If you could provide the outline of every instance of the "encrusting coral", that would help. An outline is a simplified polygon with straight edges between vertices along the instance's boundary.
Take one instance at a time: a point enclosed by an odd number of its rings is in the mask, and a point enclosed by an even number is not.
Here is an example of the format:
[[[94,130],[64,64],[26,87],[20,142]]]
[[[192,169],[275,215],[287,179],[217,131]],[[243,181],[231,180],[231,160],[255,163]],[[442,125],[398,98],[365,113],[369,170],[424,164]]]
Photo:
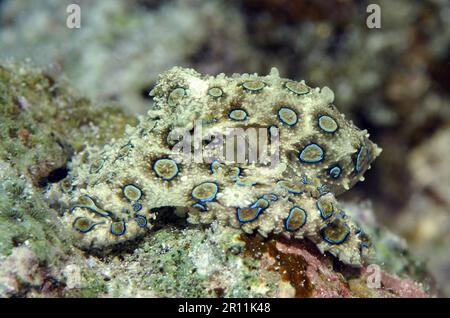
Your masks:
[[[263,236],[282,233],[291,238],[308,238],[323,252],[328,251],[346,264],[361,265],[361,256],[369,245],[367,237],[356,223],[341,210],[334,196],[348,190],[358,181],[381,151],[369,138],[367,131],[359,129],[346,120],[333,104],[334,94],[329,88],[310,88],[304,83],[281,78],[274,67],[268,76],[234,74],[231,78],[221,74],[215,77],[203,76],[193,70],[175,67],[161,75],[160,80],[151,93],[155,101],[155,107],[134,129],[129,126],[124,137],[102,148],[91,147],[74,159],[73,165],[79,167],[68,177],[61,200],[66,206],[63,221],[74,233],[76,245],[83,249],[104,253],[145,234],[152,226],[160,207],[175,207],[178,214],[187,213],[189,222],[195,224],[209,224],[215,220],[222,224],[238,228],[247,233],[259,232]],[[250,128],[265,132],[272,152],[270,157],[258,162],[247,157],[241,162],[221,158],[216,136],[226,136],[226,148],[238,149],[227,137]],[[195,151],[201,150],[210,160],[192,160],[190,148],[193,144]],[[275,141],[279,139],[278,162],[273,166]],[[190,147],[188,153],[179,151],[180,139]],[[200,136],[200,142],[191,140],[183,132],[193,131],[194,138]],[[244,135],[245,144],[251,149],[250,132]],[[201,133],[195,130],[200,121]]]

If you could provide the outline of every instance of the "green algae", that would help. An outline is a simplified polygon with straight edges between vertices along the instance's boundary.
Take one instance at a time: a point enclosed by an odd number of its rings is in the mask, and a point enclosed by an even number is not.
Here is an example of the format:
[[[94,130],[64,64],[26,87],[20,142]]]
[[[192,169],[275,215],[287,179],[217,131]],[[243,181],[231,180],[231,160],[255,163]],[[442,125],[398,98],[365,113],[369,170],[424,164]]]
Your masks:
[[[51,262],[64,251],[65,236],[62,233],[56,220],[56,212],[50,209],[40,195],[28,184],[26,179],[17,175],[13,169],[5,163],[0,161],[0,178],[0,255],[9,255],[13,248],[24,245],[29,247],[36,255],[40,262]]]
[[[151,291],[152,295],[159,297],[269,297],[274,295],[277,287],[278,276],[265,271],[261,277],[259,261],[243,255],[244,243],[239,240],[239,230],[219,227],[215,229],[191,228],[182,229],[166,226],[146,238],[132,254],[127,256],[120,262],[127,270],[127,276],[122,275],[121,270],[114,266],[116,272],[114,281],[110,283],[110,292],[114,297],[124,296],[123,286],[132,286],[131,297],[143,291]],[[126,281],[122,280],[126,277]]]

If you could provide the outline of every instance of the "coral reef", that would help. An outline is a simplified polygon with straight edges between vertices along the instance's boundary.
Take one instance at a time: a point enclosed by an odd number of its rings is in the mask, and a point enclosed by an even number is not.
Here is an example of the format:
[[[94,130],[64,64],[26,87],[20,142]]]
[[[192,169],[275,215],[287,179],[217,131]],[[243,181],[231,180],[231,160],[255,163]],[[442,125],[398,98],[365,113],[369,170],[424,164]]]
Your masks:
[[[216,219],[222,223],[241,228],[246,233],[257,231],[264,236],[273,233],[285,233],[297,238],[306,237],[315,242],[320,250],[330,252],[347,264],[361,265],[361,254],[368,247],[364,234],[341,210],[333,195],[346,191],[360,179],[381,150],[369,140],[367,131],[358,129],[345,119],[332,104],[334,95],[329,88],[313,89],[300,82],[294,82],[280,77],[275,68],[268,76],[244,75],[205,77],[192,70],[175,67],[163,74],[151,93],[156,99],[156,108],[134,128],[128,129],[125,137],[105,147],[83,153],[75,161],[79,168],[69,177],[74,189],[63,195],[67,207],[63,222],[75,232],[77,247],[103,253],[118,245],[123,245],[146,233],[157,216],[155,209],[171,206],[188,209],[188,220],[192,223],[209,223]],[[279,154],[272,151],[271,156],[280,156],[273,166],[267,156],[262,162],[246,157],[242,164],[222,156],[223,148],[211,147],[210,137],[219,133],[228,138],[235,133],[234,129],[258,127],[263,131],[279,135]],[[193,124],[203,122],[199,138],[193,143],[203,144],[209,139],[209,146],[200,146],[208,155],[211,163],[191,159],[191,142],[187,154],[172,147],[179,131],[197,129]],[[250,147],[255,147],[248,134],[243,140]]]
[[[68,296],[92,296],[127,297],[371,297],[428,297],[431,293],[428,286],[417,283],[408,278],[380,269],[380,285],[371,287],[368,283],[371,275],[371,267],[364,266],[360,269],[351,268],[337,264],[333,256],[322,254],[314,245],[305,240],[294,241],[281,236],[270,236],[266,239],[257,234],[247,235],[236,229],[213,222],[207,229],[197,226],[187,225],[177,220],[178,224],[163,227],[147,237],[129,254],[109,255],[101,259],[91,255],[84,264],[79,258],[69,261],[70,271],[66,270],[65,279],[75,280],[77,284],[65,285],[63,293]],[[386,259],[396,259],[397,249],[386,246],[385,252],[390,250],[392,254]]]

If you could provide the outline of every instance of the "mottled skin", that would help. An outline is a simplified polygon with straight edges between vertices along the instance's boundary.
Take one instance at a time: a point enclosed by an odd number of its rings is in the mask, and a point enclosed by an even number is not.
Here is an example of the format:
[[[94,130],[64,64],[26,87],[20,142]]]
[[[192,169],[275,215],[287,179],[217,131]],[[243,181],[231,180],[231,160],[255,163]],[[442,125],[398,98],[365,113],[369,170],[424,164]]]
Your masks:
[[[250,233],[256,230],[263,235],[283,233],[292,237],[310,239],[323,251],[329,251],[347,264],[361,265],[361,252],[366,246],[366,239],[359,229],[339,208],[334,196],[347,190],[359,180],[381,150],[368,139],[368,134],[344,119],[333,104],[333,93],[329,88],[315,89],[280,77],[274,68],[269,76],[241,75],[208,77],[202,76],[193,70],[175,67],[163,74],[152,92],[156,105],[135,129],[129,126],[124,137],[101,149],[89,148],[74,160],[74,166],[80,166],[70,177],[72,187],[66,189],[64,198],[72,208],[67,210],[63,219],[76,236],[76,245],[83,249],[107,252],[113,247],[143,235],[151,228],[156,208],[169,206],[188,211],[188,221],[192,223],[210,223],[216,220]],[[280,142],[280,163],[274,166],[258,163],[229,163],[214,166],[213,173],[209,163],[189,161],[172,148],[178,140],[177,132],[193,128],[195,121],[203,121],[203,136],[213,132],[225,133],[227,128],[238,127],[245,128],[254,127],[267,129],[275,124],[279,128]],[[161,158],[174,159],[180,171],[166,180],[153,171],[154,163]],[[219,191],[207,203],[192,197],[193,188],[205,182],[215,183]],[[123,189],[129,183],[142,190],[142,197],[133,201],[125,196]],[[99,209],[98,213],[80,205],[84,195],[91,197]],[[319,198],[333,209],[321,214],[317,204]],[[248,222],[238,219],[238,215],[255,217]],[[267,201],[259,201],[257,208],[251,205],[264,196]],[[306,211],[307,219],[303,220],[299,211]],[[236,167],[240,167],[240,177],[236,179]],[[289,216],[293,206],[301,209],[294,212]],[[230,118],[232,109],[245,110],[234,113]],[[206,142],[199,146],[208,149]]]

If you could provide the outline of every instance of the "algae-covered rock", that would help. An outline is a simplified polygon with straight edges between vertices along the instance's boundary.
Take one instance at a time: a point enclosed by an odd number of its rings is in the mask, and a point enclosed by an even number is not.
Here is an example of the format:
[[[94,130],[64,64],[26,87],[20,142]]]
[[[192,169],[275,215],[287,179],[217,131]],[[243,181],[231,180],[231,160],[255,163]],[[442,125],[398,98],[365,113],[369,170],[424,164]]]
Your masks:
[[[41,191],[50,182],[56,182],[65,177],[68,163],[72,154],[82,149],[85,143],[96,144],[112,138],[123,131],[126,123],[134,124],[134,118],[124,115],[113,106],[93,107],[86,99],[77,97],[63,84],[56,82],[50,77],[28,65],[15,65],[10,64],[0,66],[0,247],[0,296],[23,296],[36,289],[40,289],[50,268],[59,265],[70,249],[70,236],[62,232],[57,213],[44,201]],[[26,274],[27,266],[17,267],[11,264],[27,262],[34,265],[29,267],[30,274]]]
[[[366,265],[359,269],[344,266],[329,254],[323,255],[309,241],[293,241],[281,236],[272,236],[266,239],[258,235],[243,235],[237,230],[215,223],[207,229],[182,225],[167,224],[137,244],[131,253],[120,253],[101,258],[90,255],[84,263],[70,264],[70,270],[77,279],[78,285],[65,286],[63,296],[132,297],[254,297],[258,298],[275,297],[427,297],[432,293],[428,285],[419,283],[406,276],[399,276],[375,264]],[[391,249],[391,254],[395,255],[395,249]]]
[[[43,186],[64,176],[64,170],[73,152],[80,151],[85,144],[97,144],[113,138],[123,133],[125,124],[133,124],[136,120],[131,116],[125,115],[115,107],[111,106],[92,107],[87,99],[75,96],[64,84],[57,82],[43,72],[28,65],[0,65],[0,159],[8,162],[14,168],[30,177],[35,186]]]
[[[43,281],[43,271],[41,267],[54,265],[60,261],[69,245],[66,239],[66,234],[62,233],[56,212],[48,207],[40,194],[31,184],[27,178],[20,174],[9,164],[4,161],[0,161],[0,272],[0,296],[16,296],[25,295],[31,288],[39,288]]]

